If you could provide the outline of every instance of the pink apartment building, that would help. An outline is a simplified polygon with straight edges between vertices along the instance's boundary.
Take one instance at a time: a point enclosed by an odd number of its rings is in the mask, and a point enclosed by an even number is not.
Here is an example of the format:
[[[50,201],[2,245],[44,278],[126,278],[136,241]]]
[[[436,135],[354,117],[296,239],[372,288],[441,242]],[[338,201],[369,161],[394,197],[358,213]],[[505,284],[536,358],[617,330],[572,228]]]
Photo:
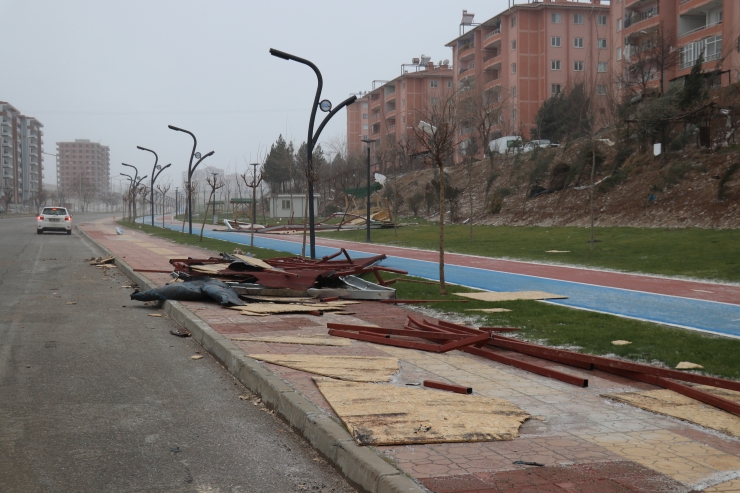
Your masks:
[[[0,196],[7,191],[11,192],[11,203],[29,205],[37,199],[42,190],[43,168],[43,124],[33,117],[24,115],[17,109],[9,103],[0,100]]]
[[[515,134],[530,138],[539,108],[546,99],[579,83],[585,83],[588,91],[595,96],[599,111],[603,112],[610,83],[611,59],[611,37],[609,5],[596,0],[591,3],[557,0],[555,1],[517,4],[471,29],[447,44],[454,51],[452,56],[456,69],[453,73],[454,85],[460,92],[490,90],[500,86],[505,102],[499,126],[491,137]],[[470,135],[470,130],[462,129],[461,140]]]
[[[643,88],[630,87],[630,80],[635,78],[634,72],[640,52],[648,54],[656,39],[664,39],[678,50],[678,62],[666,70],[663,76],[665,90],[671,80],[687,76],[700,53],[704,54],[704,71],[708,72],[718,68],[723,72],[719,79],[723,85],[740,80],[740,0],[615,0],[611,7],[612,11],[611,29],[613,35],[618,86],[623,93],[636,92]],[[651,66],[648,87],[659,88],[660,72],[656,66]]]
[[[414,59],[415,63],[403,66],[401,75],[390,81],[374,81],[372,90],[348,108],[347,125],[348,153],[365,152],[366,144],[361,140],[366,137],[375,140],[371,145],[371,161],[373,169],[382,172],[399,161],[392,156],[395,150],[410,154],[409,149],[403,147],[413,133],[411,129],[416,126],[436,98],[442,97],[453,88],[453,69],[444,62],[435,65],[427,56],[420,59]]]

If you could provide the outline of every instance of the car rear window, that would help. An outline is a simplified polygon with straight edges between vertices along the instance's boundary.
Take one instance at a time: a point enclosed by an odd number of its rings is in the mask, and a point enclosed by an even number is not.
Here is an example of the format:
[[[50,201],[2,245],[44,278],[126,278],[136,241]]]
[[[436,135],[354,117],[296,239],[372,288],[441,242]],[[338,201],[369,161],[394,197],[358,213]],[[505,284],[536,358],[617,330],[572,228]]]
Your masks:
[[[42,214],[47,215],[59,215],[63,216],[67,215],[67,213],[66,209],[62,208],[45,208],[42,213]]]

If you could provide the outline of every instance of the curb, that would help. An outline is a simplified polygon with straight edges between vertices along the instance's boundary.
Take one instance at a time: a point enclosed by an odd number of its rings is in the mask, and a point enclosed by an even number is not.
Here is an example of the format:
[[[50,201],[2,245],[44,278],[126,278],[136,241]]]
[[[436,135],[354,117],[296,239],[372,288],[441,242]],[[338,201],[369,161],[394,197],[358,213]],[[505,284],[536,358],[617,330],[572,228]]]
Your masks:
[[[249,358],[232,342],[217,332],[180,303],[176,301],[165,301],[162,306],[165,312],[180,325],[189,331],[195,340],[253,393],[260,397],[264,404],[286,422],[318,451],[354,486],[366,493],[421,493],[428,491],[395,467],[384,460],[370,448],[359,446],[343,426],[255,360]],[[158,286],[136,272],[124,261],[117,257],[115,262],[121,273],[143,288],[151,289]],[[83,229],[77,228],[83,235],[110,256],[116,256],[88,235]]]

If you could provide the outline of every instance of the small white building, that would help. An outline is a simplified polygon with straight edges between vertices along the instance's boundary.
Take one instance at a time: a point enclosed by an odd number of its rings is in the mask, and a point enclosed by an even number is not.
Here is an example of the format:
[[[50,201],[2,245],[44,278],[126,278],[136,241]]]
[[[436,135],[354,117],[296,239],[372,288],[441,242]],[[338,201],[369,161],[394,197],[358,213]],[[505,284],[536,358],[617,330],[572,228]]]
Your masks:
[[[295,218],[302,218],[304,214],[304,208],[307,204],[305,193],[297,193],[295,194],[277,194],[269,197],[269,209],[271,218],[290,218],[291,214]],[[313,200],[314,204],[314,213],[318,214],[319,195],[314,194]]]

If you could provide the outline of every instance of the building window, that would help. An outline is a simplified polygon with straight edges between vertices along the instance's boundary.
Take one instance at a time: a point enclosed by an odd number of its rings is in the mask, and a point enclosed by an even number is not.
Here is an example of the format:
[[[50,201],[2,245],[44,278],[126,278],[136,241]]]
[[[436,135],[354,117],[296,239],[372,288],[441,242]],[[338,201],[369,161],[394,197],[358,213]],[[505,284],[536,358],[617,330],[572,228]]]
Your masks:
[[[551,39],[551,46],[554,47],[560,47],[561,45],[561,38],[558,36],[552,36]]]
[[[597,94],[600,95],[606,95],[606,85],[598,85],[597,88]]]
[[[368,117],[369,116],[365,113],[363,113],[362,118],[363,119],[367,119]]]
[[[438,98],[430,98],[430,103],[432,106],[436,106],[438,103]]]
[[[368,129],[368,124],[363,124],[363,129],[366,130]]]
[[[597,72],[603,73],[607,72],[607,63],[605,62],[598,62],[597,67]]]
[[[513,97],[515,98],[517,94],[517,90],[516,86],[512,86],[511,92]]]
[[[516,16],[512,16],[511,19],[511,28],[516,27]]]
[[[551,60],[551,70],[561,70],[561,61],[559,60]]]
[[[582,61],[574,61],[574,71],[583,71],[584,69],[584,62]]]
[[[438,81],[436,80],[430,80],[430,87],[435,88],[439,87],[438,86]]]
[[[607,16],[605,15],[598,15],[597,18],[597,24],[600,25],[607,25]]]
[[[561,15],[559,14],[551,14],[551,23],[556,24],[560,24],[561,22]]]
[[[583,38],[577,37],[575,38],[574,39],[573,46],[576,48],[583,48],[584,45]]]
[[[599,38],[597,41],[598,50],[599,49],[606,49],[607,47],[607,40],[604,38]]]
[[[581,14],[574,14],[573,17],[573,23],[579,25],[583,24],[583,15]]]
[[[619,18],[617,20],[617,30],[618,32],[622,30],[622,20],[623,19]]]
[[[452,88],[452,81],[450,80],[448,81],[447,82],[447,88]]]
[[[291,201],[289,200],[282,200],[282,206],[281,204],[282,210],[290,210],[291,208]]]
[[[561,91],[561,85],[559,84],[552,84],[551,87],[551,94],[554,96],[560,93]]]
[[[516,50],[516,40],[512,40],[511,43],[511,49],[512,51]]]
[[[512,121],[515,122],[517,117],[517,113],[516,109],[513,109],[512,112]]]
[[[362,108],[366,108],[368,107],[368,103],[367,102],[363,102],[362,104]]]
[[[622,58],[622,49],[623,48],[619,47],[617,49],[617,60],[621,60]]]
[[[512,74],[516,74],[516,63],[512,63],[511,66],[511,72]]]

